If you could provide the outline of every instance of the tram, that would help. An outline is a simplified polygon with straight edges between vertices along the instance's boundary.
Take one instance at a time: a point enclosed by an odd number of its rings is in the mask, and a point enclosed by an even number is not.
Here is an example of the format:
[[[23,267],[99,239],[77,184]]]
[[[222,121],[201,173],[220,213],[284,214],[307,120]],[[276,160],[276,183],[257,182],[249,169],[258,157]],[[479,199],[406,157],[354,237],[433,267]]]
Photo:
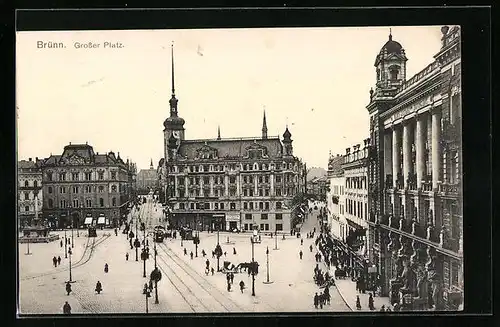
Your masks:
[[[97,237],[96,228],[95,226],[89,226],[88,231],[88,237]]]
[[[191,228],[187,227],[182,227],[180,231],[180,236],[181,234],[182,239],[187,240],[192,240],[193,238],[193,230]]]
[[[165,228],[162,226],[156,226],[154,229],[154,236],[155,242],[162,243],[165,237]]]

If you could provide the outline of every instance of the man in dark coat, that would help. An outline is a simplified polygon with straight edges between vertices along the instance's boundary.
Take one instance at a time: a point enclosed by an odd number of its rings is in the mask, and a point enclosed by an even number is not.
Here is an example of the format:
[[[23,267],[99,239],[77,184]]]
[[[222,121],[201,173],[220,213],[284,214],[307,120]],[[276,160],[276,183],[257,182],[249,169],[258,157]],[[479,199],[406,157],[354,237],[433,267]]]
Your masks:
[[[241,280],[239,284],[241,292],[242,294],[245,286],[245,285],[243,281]]]
[[[61,261],[61,257],[59,256],[58,255],[57,261],[57,265],[60,265]]]
[[[71,285],[69,281],[66,283],[66,290],[68,297],[69,295],[72,291]]]
[[[299,256],[302,261],[303,254],[302,250],[300,250],[299,255]]]
[[[53,263],[54,267],[57,267],[57,258],[54,256],[52,260],[53,260]]]
[[[315,293],[314,300],[314,305],[317,310],[319,303],[319,298],[318,293]]]
[[[66,301],[64,305],[63,306],[63,313],[68,315],[71,314],[71,308],[70,304]]]

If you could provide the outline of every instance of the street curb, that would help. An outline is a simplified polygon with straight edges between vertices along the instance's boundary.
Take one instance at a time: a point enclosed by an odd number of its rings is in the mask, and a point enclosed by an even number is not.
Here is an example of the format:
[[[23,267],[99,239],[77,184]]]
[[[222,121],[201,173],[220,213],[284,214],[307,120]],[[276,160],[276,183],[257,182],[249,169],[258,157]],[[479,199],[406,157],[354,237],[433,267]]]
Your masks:
[[[337,280],[333,274],[332,278],[333,278],[335,282],[335,286],[338,292],[347,306],[351,311],[355,311],[353,308],[346,299],[339,287],[337,285]],[[329,272],[331,271],[328,269],[328,265],[325,262],[323,257],[322,265],[327,268]],[[317,251],[321,254],[321,253],[317,245],[315,245]]]

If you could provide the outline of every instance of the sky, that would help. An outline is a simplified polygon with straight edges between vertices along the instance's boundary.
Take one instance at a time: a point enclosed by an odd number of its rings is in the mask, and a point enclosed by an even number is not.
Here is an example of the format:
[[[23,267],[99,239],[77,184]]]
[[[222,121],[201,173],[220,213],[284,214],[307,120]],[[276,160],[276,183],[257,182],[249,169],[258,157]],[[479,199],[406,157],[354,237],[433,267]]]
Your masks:
[[[344,154],[345,148],[360,143],[369,136],[369,116],[365,107],[369,101],[369,89],[375,86],[376,73],[374,65],[376,56],[387,40],[391,28],[393,39],[401,43],[406,53],[408,79],[432,62],[441,45],[441,26],[391,27],[233,29],[18,32],[16,43],[16,91],[18,159],[44,158],[54,154],[61,154],[65,145],[88,142],[99,153],[113,151],[137,163],[138,170],[149,168],[151,158],[156,166],[163,155],[163,122],[169,115],[169,101],[171,94],[171,44],[174,43],[175,85],[179,116],[185,119],[186,139],[216,138],[219,125],[222,138],[261,136],[262,118],[265,109],[269,136],[282,136],[287,124],[292,135],[294,153],[311,167],[327,167],[329,152]],[[64,43],[64,48],[38,48],[38,42]],[[89,44],[99,44],[99,48],[75,48],[76,43]],[[104,48],[105,42],[112,44],[121,43],[121,48]]]

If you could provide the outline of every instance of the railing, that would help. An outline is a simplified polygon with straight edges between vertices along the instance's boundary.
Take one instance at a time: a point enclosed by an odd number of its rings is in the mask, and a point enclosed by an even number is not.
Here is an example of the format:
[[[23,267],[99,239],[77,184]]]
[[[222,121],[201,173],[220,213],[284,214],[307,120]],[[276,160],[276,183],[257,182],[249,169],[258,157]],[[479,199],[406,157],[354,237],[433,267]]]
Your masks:
[[[438,192],[444,193],[446,194],[458,196],[460,189],[461,186],[460,183],[456,183],[452,184],[448,183],[439,183],[438,186]]]
[[[404,83],[403,84],[399,90],[400,92],[411,87],[413,85],[417,83],[425,77],[436,71],[439,71],[439,62],[435,61],[434,62],[430,64],[425,68],[408,80]]]
[[[425,191],[432,191],[432,182],[430,181],[422,181],[422,190]]]

